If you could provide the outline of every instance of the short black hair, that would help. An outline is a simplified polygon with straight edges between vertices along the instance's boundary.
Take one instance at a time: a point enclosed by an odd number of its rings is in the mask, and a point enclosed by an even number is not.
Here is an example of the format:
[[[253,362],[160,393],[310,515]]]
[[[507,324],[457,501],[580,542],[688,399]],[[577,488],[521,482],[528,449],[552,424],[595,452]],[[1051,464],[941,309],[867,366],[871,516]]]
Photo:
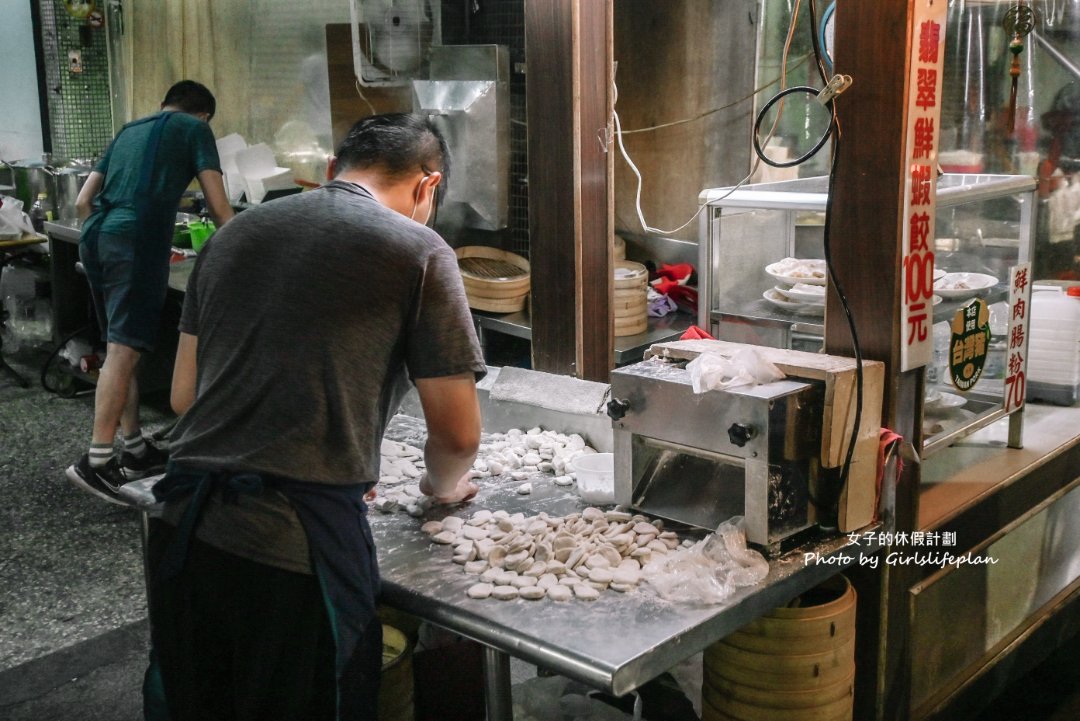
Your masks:
[[[450,176],[450,153],[443,135],[429,116],[412,113],[389,113],[366,117],[352,126],[336,153],[338,170],[377,168],[394,179],[404,177],[418,169],[428,173],[441,172],[446,180]]]
[[[163,106],[173,106],[188,114],[206,113],[212,118],[216,110],[216,99],[207,87],[197,82],[190,80],[181,80],[169,88],[162,103]]]

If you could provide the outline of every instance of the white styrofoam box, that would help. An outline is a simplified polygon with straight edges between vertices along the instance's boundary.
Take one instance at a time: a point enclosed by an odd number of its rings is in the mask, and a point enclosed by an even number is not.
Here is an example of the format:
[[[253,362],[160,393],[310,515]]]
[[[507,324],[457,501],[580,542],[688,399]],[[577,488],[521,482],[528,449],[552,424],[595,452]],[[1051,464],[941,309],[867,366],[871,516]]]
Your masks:
[[[1057,287],[1037,287],[1033,290],[1031,302],[1031,317],[1028,334],[1029,346],[1027,368],[1027,377],[1031,382],[1080,387],[1080,297],[1070,296]]]
[[[278,166],[272,150],[266,144],[260,143],[241,150],[235,154],[236,165],[243,178],[248,201],[252,203],[260,203],[268,190],[286,189],[294,186],[291,169]]]
[[[235,203],[239,201],[240,197],[246,190],[246,184],[238,166],[236,157],[238,153],[246,149],[248,145],[245,139],[238,133],[233,133],[217,140],[216,144],[223,173],[225,186],[230,202]]]

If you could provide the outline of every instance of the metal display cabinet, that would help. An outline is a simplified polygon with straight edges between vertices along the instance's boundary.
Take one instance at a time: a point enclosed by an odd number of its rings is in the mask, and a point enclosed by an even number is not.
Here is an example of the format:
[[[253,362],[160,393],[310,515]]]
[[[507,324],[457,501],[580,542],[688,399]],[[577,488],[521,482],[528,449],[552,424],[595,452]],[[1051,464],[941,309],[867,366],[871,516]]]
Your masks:
[[[721,340],[809,351],[821,350],[824,329],[824,307],[807,305],[793,309],[781,307],[763,296],[778,284],[764,269],[783,258],[823,259],[823,228],[829,178],[821,177],[748,185],[731,192],[729,187],[702,190],[698,202],[708,206],[701,219],[699,253],[699,325]],[[949,272],[977,272],[994,276],[999,283],[979,293],[991,307],[991,334],[1002,340],[1008,324],[1008,280],[1010,267],[1031,260],[1035,222],[1035,181],[1029,176],[944,174],[938,179],[935,242],[935,268]],[[992,340],[983,377],[971,391],[961,394],[947,384],[948,322],[968,298],[939,301],[934,307],[935,359],[927,369],[927,399],[948,399],[948,403],[927,402],[923,454],[929,454],[1003,416],[1004,347]],[[1016,416],[1014,444],[1019,445],[1019,420]],[[872,200],[868,200],[865,212],[874,212]]]

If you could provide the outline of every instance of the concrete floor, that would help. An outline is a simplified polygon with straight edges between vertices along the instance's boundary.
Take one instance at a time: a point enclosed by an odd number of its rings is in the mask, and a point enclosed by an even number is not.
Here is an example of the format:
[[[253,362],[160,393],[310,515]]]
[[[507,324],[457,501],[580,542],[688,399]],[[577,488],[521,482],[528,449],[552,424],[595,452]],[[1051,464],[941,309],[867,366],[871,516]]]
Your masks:
[[[141,718],[140,688],[147,652],[146,612],[137,514],[102,502],[71,487],[62,473],[87,447],[92,416],[92,394],[66,399],[49,394],[36,382],[41,358],[31,353],[5,357],[34,384],[25,390],[0,377],[0,630],[0,720],[13,721],[133,721]],[[971,721],[1077,721],[1080,712],[1080,638],[1026,678],[1003,691],[986,713]],[[144,426],[151,431],[172,420],[161,397],[144,404]],[[536,674],[534,668],[515,663],[515,682]]]

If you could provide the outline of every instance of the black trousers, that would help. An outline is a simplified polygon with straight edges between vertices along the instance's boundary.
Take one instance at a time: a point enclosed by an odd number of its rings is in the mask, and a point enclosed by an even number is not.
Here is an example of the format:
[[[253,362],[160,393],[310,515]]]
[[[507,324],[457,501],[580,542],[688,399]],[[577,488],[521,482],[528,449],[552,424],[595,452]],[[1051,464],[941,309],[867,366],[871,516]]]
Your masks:
[[[148,550],[151,576],[150,613],[152,639],[160,670],[171,721],[332,721],[336,719],[376,719],[378,664],[372,674],[372,659],[381,659],[381,624],[375,618],[341,684],[341,712],[338,716],[334,663],[335,651],[334,638],[317,576],[286,571],[235,556],[193,539],[183,571],[171,581],[161,582],[156,579],[157,564],[176,529],[157,520],[150,527]]]

